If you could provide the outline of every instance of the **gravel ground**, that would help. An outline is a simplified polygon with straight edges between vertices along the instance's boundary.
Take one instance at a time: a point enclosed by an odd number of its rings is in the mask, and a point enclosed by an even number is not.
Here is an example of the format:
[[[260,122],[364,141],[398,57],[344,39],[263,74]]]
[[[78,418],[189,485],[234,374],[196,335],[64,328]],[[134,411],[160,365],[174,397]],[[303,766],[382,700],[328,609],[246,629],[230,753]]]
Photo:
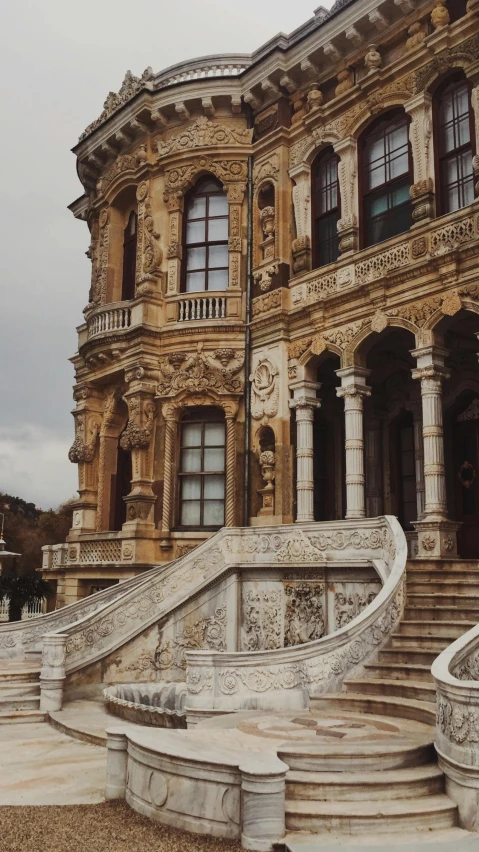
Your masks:
[[[94,805],[56,806],[35,807],[31,806],[0,807],[0,852],[242,852],[240,842],[219,840],[170,829],[136,813],[123,802],[113,802]]]

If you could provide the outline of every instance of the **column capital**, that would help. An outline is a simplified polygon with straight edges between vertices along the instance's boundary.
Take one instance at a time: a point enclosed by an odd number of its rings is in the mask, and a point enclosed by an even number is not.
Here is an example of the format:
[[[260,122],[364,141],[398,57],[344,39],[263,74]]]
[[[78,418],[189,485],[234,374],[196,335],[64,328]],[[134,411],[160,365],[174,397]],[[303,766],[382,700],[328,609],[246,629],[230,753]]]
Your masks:
[[[370,370],[366,368],[358,366],[354,366],[340,369],[336,371],[336,375],[341,379],[341,387],[336,389],[337,396],[346,398],[358,396],[363,397],[367,397],[371,395],[371,388],[366,385],[366,380],[370,374]]]
[[[445,359],[450,351],[439,345],[432,344],[410,350],[411,356],[417,359],[417,367],[420,368],[432,366],[444,367]]]
[[[434,382],[441,382],[450,378],[450,373],[443,367],[431,365],[425,367],[413,369],[411,373],[413,379],[417,379],[422,381],[431,380]]]
[[[289,387],[293,392],[293,398],[288,402],[291,409],[319,408],[322,402],[316,397],[316,393],[321,387],[321,383],[301,379],[290,383]]]
[[[343,398],[360,397],[365,398],[371,395],[372,390],[369,386],[356,384],[352,384],[335,389],[336,393],[339,398]]]

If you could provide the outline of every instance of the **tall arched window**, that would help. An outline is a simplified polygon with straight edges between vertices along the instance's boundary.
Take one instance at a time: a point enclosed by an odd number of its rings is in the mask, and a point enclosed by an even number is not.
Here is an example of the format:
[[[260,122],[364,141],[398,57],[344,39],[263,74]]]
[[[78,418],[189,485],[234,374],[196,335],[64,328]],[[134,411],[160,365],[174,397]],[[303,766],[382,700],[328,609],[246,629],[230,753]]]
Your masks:
[[[408,120],[403,112],[394,112],[380,118],[366,130],[361,139],[360,150],[360,176],[362,196],[362,243],[365,248],[404,232],[409,229],[412,223],[410,194],[411,176],[411,156],[408,135]]]
[[[461,72],[441,86],[436,92],[434,98],[434,111],[437,142],[436,149],[437,181],[437,208],[439,214],[446,214],[472,203],[474,196],[474,186],[472,160],[473,159],[474,129],[470,99],[469,84]]]
[[[179,505],[179,527],[203,527],[218,528],[224,525],[225,503],[225,422],[223,412],[207,407],[198,409],[192,409],[186,413],[180,424]]]
[[[123,252],[122,292],[122,300],[132,300],[135,296],[136,259],[137,247],[137,215],[133,210],[129,216],[127,225],[124,231]]]
[[[338,158],[331,147],[316,156],[312,169],[312,175],[313,253],[313,269],[335,261],[338,257],[339,252],[338,245],[339,241],[337,228],[337,224],[340,217],[340,198],[338,180]]]
[[[222,186],[212,178],[207,178],[200,181],[186,198],[184,239],[183,290],[187,292],[195,292],[209,290],[217,291],[226,290],[228,286],[228,201]]]

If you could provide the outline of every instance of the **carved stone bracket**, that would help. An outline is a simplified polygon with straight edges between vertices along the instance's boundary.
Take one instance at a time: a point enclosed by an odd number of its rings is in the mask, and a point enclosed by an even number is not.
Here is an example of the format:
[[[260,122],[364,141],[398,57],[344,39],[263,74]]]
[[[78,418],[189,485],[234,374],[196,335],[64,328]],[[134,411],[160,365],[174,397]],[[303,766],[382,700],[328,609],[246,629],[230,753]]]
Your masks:
[[[259,420],[265,423],[271,418],[275,418],[278,412],[279,390],[279,379],[278,370],[269,359],[261,359],[258,363],[254,371],[250,376],[252,395],[252,399],[251,412],[254,419]]]

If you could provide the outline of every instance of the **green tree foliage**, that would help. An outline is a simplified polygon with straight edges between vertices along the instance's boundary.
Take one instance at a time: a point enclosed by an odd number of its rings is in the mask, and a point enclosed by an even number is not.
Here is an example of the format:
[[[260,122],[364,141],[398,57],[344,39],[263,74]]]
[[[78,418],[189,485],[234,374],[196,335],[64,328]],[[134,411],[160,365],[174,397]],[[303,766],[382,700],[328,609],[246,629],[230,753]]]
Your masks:
[[[72,507],[73,499],[61,505],[57,511],[51,509],[44,511],[38,508],[32,503],[28,503],[19,498],[0,492],[0,510],[5,516],[4,534],[7,550],[17,552],[23,555],[15,560],[15,571],[18,575],[29,574],[41,569],[42,561],[42,546],[64,542],[72,523]]]

